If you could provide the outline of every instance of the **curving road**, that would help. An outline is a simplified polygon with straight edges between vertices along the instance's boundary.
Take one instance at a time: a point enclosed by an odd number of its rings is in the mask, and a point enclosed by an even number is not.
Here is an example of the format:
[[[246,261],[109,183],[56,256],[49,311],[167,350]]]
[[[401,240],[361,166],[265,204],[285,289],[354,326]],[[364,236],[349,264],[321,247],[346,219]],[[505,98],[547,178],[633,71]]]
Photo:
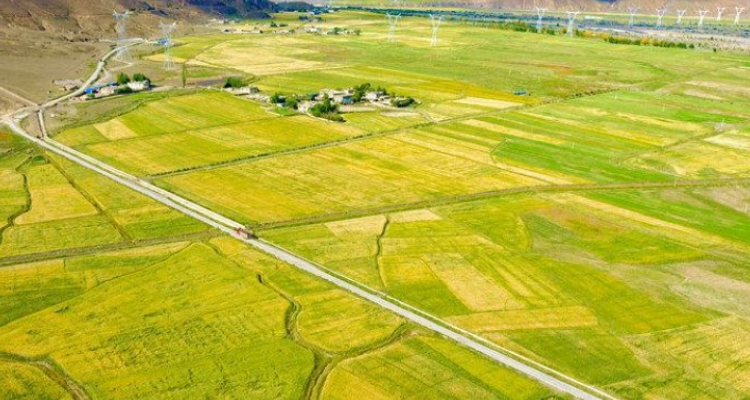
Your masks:
[[[388,310],[428,330],[441,335],[478,352],[500,364],[523,374],[553,389],[582,400],[618,400],[612,396],[598,389],[508,350],[500,347],[479,336],[450,324],[389,296],[347,278],[274,245],[259,239],[249,239],[237,233],[236,228],[245,228],[240,223],[126,173],[98,160],[46,138],[40,139],[26,132],[11,117],[6,117],[2,120],[13,132],[45,149],[80,165],[196,219],[254,247],[259,250],[383,308]],[[103,69],[107,59],[116,53],[116,48],[101,59],[93,76],[86,83],[94,82]],[[78,94],[74,93],[44,104],[41,108],[54,105]]]

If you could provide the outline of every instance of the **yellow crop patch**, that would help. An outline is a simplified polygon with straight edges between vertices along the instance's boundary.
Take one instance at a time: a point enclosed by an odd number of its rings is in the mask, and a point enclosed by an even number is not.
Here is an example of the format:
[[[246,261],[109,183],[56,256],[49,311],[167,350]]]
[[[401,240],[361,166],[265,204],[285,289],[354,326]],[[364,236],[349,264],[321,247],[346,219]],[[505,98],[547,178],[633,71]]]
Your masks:
[[[96,215],[98,211],[83,195],[70,185],[55,167],[51,165],[44,165],[29,169],[29,189],[31,196],[31,207],[29,211],[15,220],[15,224],[24,225]]]
[[[524,308],[524,303],[516,299],[500,285],[478,271],[459,254],[444,253],[440,254],[429,254],[421,257],[431,270],[466,306],[475,311],[503,310]]]
[[[128,127],[119,119],[115,119],[102,123],[94,125],[95,129],[102,135],[111,141],[122,139],[130,138],[138,136],[135,132]]]

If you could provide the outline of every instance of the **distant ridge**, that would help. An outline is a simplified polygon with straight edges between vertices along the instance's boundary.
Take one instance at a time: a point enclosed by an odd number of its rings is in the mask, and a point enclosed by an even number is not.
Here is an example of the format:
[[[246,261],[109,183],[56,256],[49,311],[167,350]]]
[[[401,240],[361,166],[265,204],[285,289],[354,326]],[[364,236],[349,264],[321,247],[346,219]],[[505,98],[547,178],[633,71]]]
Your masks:
[[[45,31],[79,34],[96,34],[112,31],[114,25],[111,16],[114,10],[123,11],[128,10],[138,14],[133,23],[135,33],[143,23],[148,24],[153,21],[139,23],[138,19],[149,20],[156,18],[180,19],[218,16],[268,17],[268,13],[273,12],[275,5],[267,0],[1,0],[0,5],[0,28],[22,28]]]

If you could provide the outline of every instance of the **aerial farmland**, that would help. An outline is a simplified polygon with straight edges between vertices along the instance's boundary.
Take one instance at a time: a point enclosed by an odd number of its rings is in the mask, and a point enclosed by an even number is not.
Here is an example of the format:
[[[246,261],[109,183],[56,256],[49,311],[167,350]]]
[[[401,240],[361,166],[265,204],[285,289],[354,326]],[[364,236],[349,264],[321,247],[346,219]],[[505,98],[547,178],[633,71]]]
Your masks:
[[[514,4],[495,10],[486,5],[382,4],[344,1],[323,4],[283,3],[249,12],[250,3],[207,11],[197,4],[118,12],[98,34],[110,39],[91,44],[90,60],[56,58],[43,74],[65,84],[63,89],[27,83],[40,67],[0,71],[0,399],[253,399],[326,400],[368,399],[629,400],[744,400],[750,395],[750,31],[739,6],[722,16],[680,16],[681,3],[654,14],[633,2],[567,12],[565,7]],[[10,38],[32,28],[15,24],[2,33]]]

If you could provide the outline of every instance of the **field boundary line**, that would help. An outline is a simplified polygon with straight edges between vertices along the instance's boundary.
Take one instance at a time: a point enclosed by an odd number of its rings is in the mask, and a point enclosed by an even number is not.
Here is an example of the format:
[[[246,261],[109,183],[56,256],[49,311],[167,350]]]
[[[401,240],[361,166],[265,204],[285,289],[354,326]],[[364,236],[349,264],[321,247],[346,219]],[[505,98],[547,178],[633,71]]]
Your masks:
[[[16,226],[15,223],[16,219],[27,213],[31,210],[32,200],[27,174],[25,170],[32,162],[32,157],[29,157],[16,167],[14,170],[22,176],[22,184],[24,193],[25,203],[14,213],[8,216],[5,226],[0,227],[0,245],[3,245],[4,234],[10,229]]]

